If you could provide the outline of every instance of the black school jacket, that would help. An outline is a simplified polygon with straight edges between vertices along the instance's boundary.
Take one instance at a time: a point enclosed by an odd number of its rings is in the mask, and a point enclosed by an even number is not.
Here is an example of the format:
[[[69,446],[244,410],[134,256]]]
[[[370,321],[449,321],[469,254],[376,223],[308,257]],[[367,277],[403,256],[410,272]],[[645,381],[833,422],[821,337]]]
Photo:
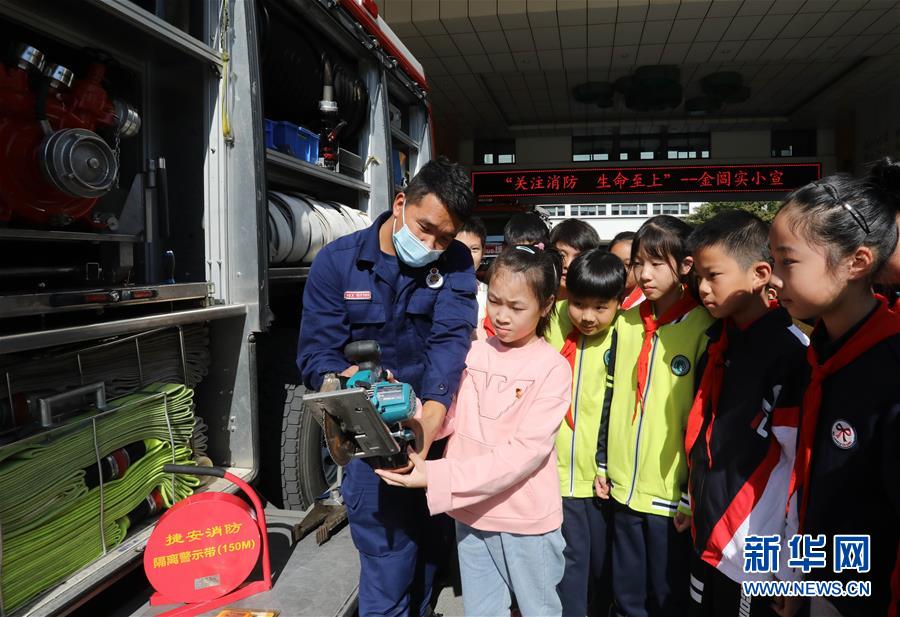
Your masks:
[[[695,549],[702,559],[735,581],[770,577],[743,574],[743,542],[746,535],[785,535],[785,510],[794,458],[801,391],[799,381],[806,365],[805,355],[808,338],[794,324],[785,309],[776,307],[743,330],[729,322],[724,370],[718,404],[708,445],[706,435],[712,417],[711,400],[707,404],[700,432],[689,454],[690,468],[689,484],[693,514]],[[708,331],[711,341],[719,340],[725,323],[719,319]],[[701,365],[704,371],[707,357],[705,353]],[[713,458],[710,466],[708,448]],[[750,525],[742,525],[749,517]]]
[[[891,592],[891,576],[900,577],[898,558],[898,540],[900,536],[900,334],[880,341],[848,365],[826,378],[823,384],[823,397],[813,443],[808,501],[804,533],[827,535],[828,568],[811,570],[805,578],[816,580],[867,580],[872,582],[872,596],[868,598],[829,598],[845,617],[873,617],[887,615],[890,607],[897,611],[898,597]],[[832,547],[834,534],[870,534],[871,570],[864,574],[852,571],[835,574],[832,570]],[[833,355],[853,332],[829,345],[822,329],[813,332],[811,343],[822,363]],[[804,376],[806,383],[811,370],[807,366]],[[867,326],[865,322],[853,331]]]

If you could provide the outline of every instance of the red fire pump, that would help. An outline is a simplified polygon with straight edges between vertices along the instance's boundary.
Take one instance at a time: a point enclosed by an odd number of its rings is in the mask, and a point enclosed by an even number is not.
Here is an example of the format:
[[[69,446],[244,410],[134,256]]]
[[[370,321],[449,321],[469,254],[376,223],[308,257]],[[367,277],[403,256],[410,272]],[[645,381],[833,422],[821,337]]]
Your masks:
[[[64,66],[47,63],[43,53],[31,46],[21,45],[14,67],[0,64],[0,222],[16,220],[43,226],[60,227],[79,222],[99,229],[116,227],[115,218],[102,221],[91,217],[91,212],[98,199],[116,186],[119,171],[117,146],[119,139],[134,136],[140,130],[141,120],[136,110],[123,100],[111,100],[102,85],[107,67],[99,62],[90,63],[85,77],[78,79]],[[111,129],[116,150],[95,131],[101,128]]]

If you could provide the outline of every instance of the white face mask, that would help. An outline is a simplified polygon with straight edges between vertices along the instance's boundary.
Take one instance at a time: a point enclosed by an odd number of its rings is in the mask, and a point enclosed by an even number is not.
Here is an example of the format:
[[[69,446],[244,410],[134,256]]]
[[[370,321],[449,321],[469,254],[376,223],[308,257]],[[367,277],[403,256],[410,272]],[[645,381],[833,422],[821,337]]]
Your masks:
[[[396,226],[396,218],[392,226],[392,241],[395,249],[400,260],[412,267],[421,267],[429,264],[437,260],[444,251],[442,250],[430,249],[417,237],[412,233],[405,221],[405,200],[402,209],[403,225],[399,231],[393,231]]]

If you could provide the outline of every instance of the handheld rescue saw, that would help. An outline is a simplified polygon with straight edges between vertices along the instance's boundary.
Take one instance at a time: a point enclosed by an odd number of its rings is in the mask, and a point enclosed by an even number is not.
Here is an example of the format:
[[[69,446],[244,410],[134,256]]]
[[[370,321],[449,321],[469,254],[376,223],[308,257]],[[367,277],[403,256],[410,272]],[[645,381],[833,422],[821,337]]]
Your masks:
[[[401,423],[413,418],[417,407],[415,392],[409,384],[388,380],[388,375],[381,365],[381,351],[377,341],[367,340],[350,343],[345,348],[344,353],[348,361],[359,366],[359,371],[346,381],[332,374],[326,375],[322,388],[318,393],[303,396],[304,404],[324,430],[326,444],[333,460],[339,465],[346,465],[354,458],[367,458],[373,467],[390,469],[406,466],[408,458],[406,446],[415,440],[414,432]]]

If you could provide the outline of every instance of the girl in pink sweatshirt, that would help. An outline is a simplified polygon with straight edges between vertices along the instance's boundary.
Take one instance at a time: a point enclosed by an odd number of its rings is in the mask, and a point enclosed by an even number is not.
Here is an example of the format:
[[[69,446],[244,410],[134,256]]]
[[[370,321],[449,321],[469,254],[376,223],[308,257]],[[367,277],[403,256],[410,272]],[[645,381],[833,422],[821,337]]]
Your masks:
[[[567,362],[542,337],[553,309],[560,269],[558,256],[538,246],[517,246],[506,249],[491,266],[487,311],[497,335],[472,344],[459,392],[445,419],[443,434],[450,436],[444,459],[425,461],[411,453],[415,467],[407,476],[383,470],[375,471],[389,484],[411,488],[426,487],[428,507],[432,515],[445,512],[455,519],[465,614],[476,616],[509,615],[510,595],[514,593],[523,617],[561,614],[561,605],[556,589],[564,570],[561,502],[554,447],[556,434],[571,402],[572,374]]]

